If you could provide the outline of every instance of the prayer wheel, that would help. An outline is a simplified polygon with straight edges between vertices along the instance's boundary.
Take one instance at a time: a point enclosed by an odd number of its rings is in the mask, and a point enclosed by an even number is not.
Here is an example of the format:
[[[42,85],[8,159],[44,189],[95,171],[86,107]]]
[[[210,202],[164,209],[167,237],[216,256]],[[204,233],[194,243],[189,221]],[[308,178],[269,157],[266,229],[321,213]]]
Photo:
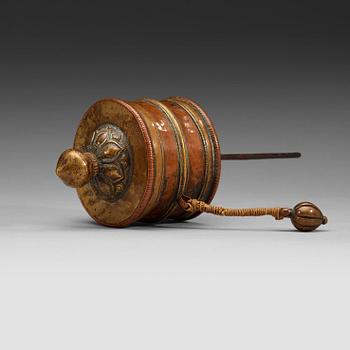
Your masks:
[[[79,197],[85,209],[95,221],[106,226],[125,227],[138,221],[147,222],[160,222],[168,220],[189,220],[203,212],[219,215],[236,216],[250,216],[271,215],[278,219],[289,217],[296,228],[302,231],[311,231],[328,220],[314,204],[307,202],[299,203],[294,209],[284,208],[254,208],[236,209],[224,208],[210,205],[218,186],[220,178],[221,160],[236,159],[288,158],[301,156],[297,153],[257,154],[239,154],[221,155],[218,138],[212,122],[204,110],[192,100],[181,97],[173,97],[162,100],[147,98],[135,101],[126,101],[114,98],[101,100],[91,106],[80,121],[72,148],[63,152],[57,163],[56,173],[66,185],[76,188]]]

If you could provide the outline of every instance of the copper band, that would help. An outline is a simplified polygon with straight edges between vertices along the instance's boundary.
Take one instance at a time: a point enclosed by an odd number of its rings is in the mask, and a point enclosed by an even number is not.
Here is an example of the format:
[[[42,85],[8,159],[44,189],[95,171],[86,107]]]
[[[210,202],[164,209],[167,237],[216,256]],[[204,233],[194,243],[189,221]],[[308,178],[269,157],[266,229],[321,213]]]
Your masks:
[[[197,199],[202,200],[207,200],[207,195],[209,184],[211,181],[210,174],[210,170],[212,166],[212,159],[208,152],[208,144],[202,129],[201,125],[199,124],[195,114],[192,109],[187,106],[184,102],[179,100],[175,98],[170,98],[167,100],[176,104],[186,111],[192,120],[196,127],[200,136],[203,147],[204,168],[204,177],[201,189]],[[191,213],[188,213],[183,216],[184,219],[192,215]],[[210,135],[207,136],[210,138]]]
[[[179,169],[178,176],[178,182],[175,200],[164,214],[160,219],[171,216],[172,212],[178,208],[177,200],[182,196],[185,191],[187,185],[189,172],[188,170],[189,166],[188,152],[181,128],[175,116],[171,110],[162,103],[154,99],[145,98],[143,100],[153,105],[163,112],[173,130],[175,136],[178,154],[179,158],[178,169]]]
[[[155,175],[155,162],[154,153],[150,136],[146,125],[141,117],[137,111],[130,105],[124,101],[117,99],[112,99],[114,100],[122,105],[133,114],[139,126],[143,136],[146,147],[147,158],[149,163],[148,172],[148,178],[146,186],[143,197],[138,206],[134,212],[131,216],[120,223],[119,226],[127,226],[140,219],[144,211],[147,207],[152,195]]]
[[[171,97],[172,100],[181,101],[188,104],[198,111],[210,137],[209,136],[210,140],[213,158],[212,164],[212,168],[213,174],[212,179],[208,179],[212,182],[211,188],[205,200],[208,203],[210,203],[214,196],[216,192],[219,183],[221,170],[220,147],[217,136],[216,132],[210,119],[204,111],[198,104],[191,100],[187,98],[175,96],[176,97]]]

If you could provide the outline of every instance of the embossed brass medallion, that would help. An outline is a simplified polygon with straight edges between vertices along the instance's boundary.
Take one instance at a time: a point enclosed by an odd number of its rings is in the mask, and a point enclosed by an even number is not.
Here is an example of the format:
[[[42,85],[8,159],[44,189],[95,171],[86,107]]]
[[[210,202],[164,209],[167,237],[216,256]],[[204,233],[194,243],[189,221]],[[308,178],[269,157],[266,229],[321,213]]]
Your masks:
[[[126,190],[131,179],[132,165],[132,155],[126,135],[116,125],[108,124],[103,124],[94,132],[90,144],[85,147],[84,151],[94,154],[98,162],[98,172],[91,180],[91,185],[98,196],[103,199],[112,202],[117,201],[123,194]]]

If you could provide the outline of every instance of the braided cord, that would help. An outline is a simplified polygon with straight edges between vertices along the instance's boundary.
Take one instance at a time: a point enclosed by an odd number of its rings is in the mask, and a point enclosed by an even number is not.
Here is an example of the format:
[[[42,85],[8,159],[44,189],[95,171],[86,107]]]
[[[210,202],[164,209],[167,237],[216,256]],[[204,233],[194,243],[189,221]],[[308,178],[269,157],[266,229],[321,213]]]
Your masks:
[[[189,199],[183,202],[183,207],[186,211],[191,213],[198,212],[204,212],[216,215],[225,216],[258,216],[269,215],[273,216],[276,220],[280,220],[284,217],[281,212],[281,208],[277,207],[269,208],[223,208],[225,207],[211,205],[199,200],[193,199]]]

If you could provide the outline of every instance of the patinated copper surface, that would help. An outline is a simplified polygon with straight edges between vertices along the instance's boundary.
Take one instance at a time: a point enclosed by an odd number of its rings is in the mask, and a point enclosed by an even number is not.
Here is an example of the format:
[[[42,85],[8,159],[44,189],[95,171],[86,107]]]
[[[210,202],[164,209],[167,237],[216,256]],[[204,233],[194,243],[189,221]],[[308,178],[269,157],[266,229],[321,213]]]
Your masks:
[[[163,100],[158,100],[147,98],[135,101],[125,101],[113,98],[98,101],[89,108],[80,122],[72,148],[63,152],[57,163],[56,173],[66,185],[76,188],[81,202],[92,218],[103,225],[120,227],[127,226],[137,221],[158,222],[170,219],[181,220],[190,219],[205,212],[217,215],[236,216],[252,216],[271,215],[277,219],[290,218],[296,228],[302,231],[310,231],[327,222],[327,219],[316,206],[308,202],[299,203],[294,209],[274,207],[270,208],[226,208],[210,205],[219,184],[221,167],[221,160],[244,159],[291,158],[299,157],[300,153],[221,154],[217,135],[210,119],[201,107],[193,101],[182,97],[173,97]]]
[[[81,121],[77,131],[74,143],[74,149],[83,151],[90,144],[94,134],[102,125],[109,124],[117,126],[127,138],[129,150],[133,164],[131,165],[132,170],[126,191],[123,194],[116,202],[107,200],[99,195],[95,190],[91,182],[77,189],[80,200],[87,211],[96,221],[102,224],[112,226],[126,226],[140,219],[143,215],[154,194],[154,185],[156,180],[159,181],[159,176],[157,176],[155,169],[155,154],[151,140],[151,136],[144,120],[132,107],[123,101],[115,99],[107,99],[96,103],[88,109]]]
[[[108,99],[99,101],[89,108],[79,125],[74,143],[73,149],[63,153],[57,167],[57,173],[66,184],[77,188],[78,194],[86,210],[97,222],[111,226],[125,226],[136,221],[160,221],[168,219],[187,219],[200,213],[189,214],[177,202],[182,195],[194,196],[209,203],[215,194],[220,175],[220,149],[216,134],[209,118],[200,107],[193,102],[184,98],[174,97],[162,101],[150,99],[129,102],[116,99]]]
[[[314,204],[310,202],[302,202],[297,204],[290,213],[290,217],[293,224],[299,231],[313,231],[321,225],[325,225],[328,221],[327,217],[323,215],[320,209]]]
[[[96,155],[86,152],[83,153],[77,150],[72,149],[68,149],[62,153],[58,161],[56,169],[57,174],[66,185],[75,188],[79,188],[85,185],[90,181],[98,174],[99,170],[98,161],[95,156]]]

